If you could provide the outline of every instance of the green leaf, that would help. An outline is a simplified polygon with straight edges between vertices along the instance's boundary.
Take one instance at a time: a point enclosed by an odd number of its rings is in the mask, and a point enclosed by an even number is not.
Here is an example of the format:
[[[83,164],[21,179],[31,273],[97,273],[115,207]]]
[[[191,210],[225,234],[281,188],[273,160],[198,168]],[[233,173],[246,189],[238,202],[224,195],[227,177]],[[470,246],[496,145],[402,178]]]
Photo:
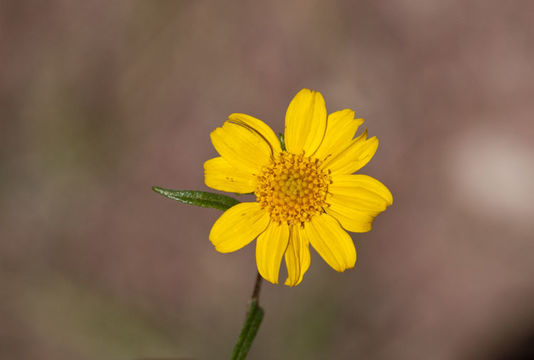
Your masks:
[[[224,211],[239,203],[239,201],[231,197],[214,193],[201,191],[178,190],[174,190],[153,186],[152,189],[159,194],[171,199],[187,204],[210,208],[215,208]]]
[[[248,313],[243,327],[233,351],[231,358],[231,360],[244,360],[246,357],[249,351],[253,341],[258,331],[264,316],[264,311],[259,305],[257,299],[252,299]]]

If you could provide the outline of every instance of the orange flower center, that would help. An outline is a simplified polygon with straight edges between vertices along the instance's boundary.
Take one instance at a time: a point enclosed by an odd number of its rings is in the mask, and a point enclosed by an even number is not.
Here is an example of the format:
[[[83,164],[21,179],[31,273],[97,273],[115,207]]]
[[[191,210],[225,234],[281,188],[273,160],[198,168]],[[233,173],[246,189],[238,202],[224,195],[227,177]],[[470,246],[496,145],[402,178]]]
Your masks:
[[[331,182],[329,172],[320,168],[321,162],[317,159],[283,151],[277,159],[263,169],[262,173],[257,178],[258,182],[255,194],[262,208],[268,210],[272,220],[280,223],[285,221],[289,224],[303,223],[310,220],[312,216],[323,211],[328,187]]]

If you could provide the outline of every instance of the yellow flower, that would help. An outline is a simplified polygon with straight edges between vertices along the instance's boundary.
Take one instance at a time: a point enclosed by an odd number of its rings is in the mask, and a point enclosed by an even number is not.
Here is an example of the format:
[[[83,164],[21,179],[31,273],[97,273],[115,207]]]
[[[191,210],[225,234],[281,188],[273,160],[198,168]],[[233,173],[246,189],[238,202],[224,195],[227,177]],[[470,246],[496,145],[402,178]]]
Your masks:
[[[382,183],[366,175],[351,175],[368,163],[378,148],[377,137],[367,138],[367,130],[357,137],[353,138],[364,119],[354,119],[354,111],[347,109],[335,112],[327,116],[324,99],[319,92],[303,89],[294,98],[287,109],[285,123],[285,145],[288,150],[283,150],[279,140],[271,128],[262,121],[248,115],[236,113],[231,115],[225,123],[211,133],[212,144],[221,156],[206,161],[204,165],[206,185],[217,190],[238,193],[254,193],[257,201],[240,203],[225,211],[212,227],[209,237],[218,252],[226,253],[235,251],[247,245],[256,238],[256,258],[258,270],[262,277],[273,283],[278,283],[280,264],[284,255],[288,274],[285,284],[291,286],[299,285],[310,264],[310,244],[331,267],[340,272],[355,266],[356,252],[352,239],[345,230],[353,232],[366,232],[371,230],[373,219],[393,202],[391,193]]]

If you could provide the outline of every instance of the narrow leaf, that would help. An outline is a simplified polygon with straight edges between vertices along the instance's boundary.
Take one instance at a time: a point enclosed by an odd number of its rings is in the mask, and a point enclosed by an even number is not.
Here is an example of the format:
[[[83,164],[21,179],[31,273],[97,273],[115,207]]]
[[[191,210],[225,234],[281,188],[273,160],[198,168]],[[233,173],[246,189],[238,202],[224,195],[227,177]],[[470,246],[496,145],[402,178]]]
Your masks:
[[[239,201],[231,197],[214,193],[201,191],[175,190],[167,189],[155,186],[151,188],[156,192],[166,197],[183,203],[202,207],[219,209],[224,211],[239,203]]]
[[[246,357],[249,351],[253,341],[257,333],[264,316],[264,311],[259,305],[257,299],[252,299],[249,310],[243,327],[233,351],[231,358],[231,360],[244,360]]]

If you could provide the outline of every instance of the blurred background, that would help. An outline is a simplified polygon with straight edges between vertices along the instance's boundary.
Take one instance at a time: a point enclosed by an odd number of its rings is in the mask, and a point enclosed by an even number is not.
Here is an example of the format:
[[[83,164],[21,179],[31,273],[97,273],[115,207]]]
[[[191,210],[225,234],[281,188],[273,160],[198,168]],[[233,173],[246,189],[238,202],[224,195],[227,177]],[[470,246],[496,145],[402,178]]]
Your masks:
[[[208,239],[209,229],[221,212],[182,205],[153,193],[150,186],[205,190],[202,162],[216,155],[208,135],[234,111],[260,117],[278,132],[283,130],[284,113],[291,99],[303,86],[323,92],[330,112],[350,107],[365,119],[369,134],[380,138],[380,147],[372,162],[361,171],[384,182],[393,192],[395,204],[378,217],[371,233],[352,234],[359,254],[356,269],[338,275],[312,252],[312,267],[297,288],[264,284],[261,302],[267,314],[249,359],[532,359],[534,335],[534,123],[534,3],[530,1],[272,1],[268,2],[162,1],[5,1],[0,3],[0,359],[108,359],[171,358],[228,359],[244,319],[255,276],[254,245],[226,256],[216,252]]]

